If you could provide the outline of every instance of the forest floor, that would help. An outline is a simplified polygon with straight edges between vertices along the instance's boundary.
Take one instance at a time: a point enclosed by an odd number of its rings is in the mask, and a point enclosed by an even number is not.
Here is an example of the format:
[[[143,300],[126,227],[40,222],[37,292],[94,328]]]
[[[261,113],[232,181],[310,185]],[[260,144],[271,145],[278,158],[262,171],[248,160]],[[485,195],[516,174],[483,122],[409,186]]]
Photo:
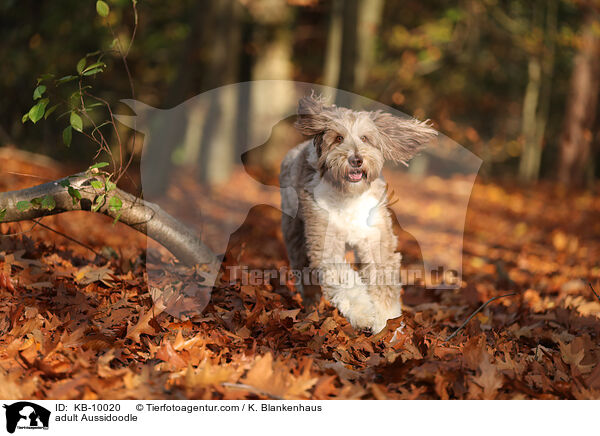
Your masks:
[[[403,289],[404,314],[376,336],[354,330],[340,314],[322,299],[315,307],[305,308],[292,286],[273,284],[254,286],[226,280],[214,289],[210,302],[201,315],[178,320],[150,297],[145,266],[146,238],[102,216],[76,212],[43,219],[43,223],[110,257],[110,261],[35,223],[0,224],[0,398],[67,399],[431,399],[600,398],[600,303],[587,282],[600,292],[600,198],[588,192],[567,192],[547,182],[523,191],[505,184],[477,181],[472,194],[464,233],[463,286],[459,290],[429,291],[413,285]],[[251,267],[279,269],[287,264],[279,226],[280,212],[267,206],[254,208],[232,241],[226,258]],[[50,180],[68,174],[67,169],[7,153],[0,154],[0,191],[20,189],[43,181],[15,174],[33,174]],[[480,306],[494,296],[516,293],[492,302],[481,311],[451,340],[444,341]],[[405,244],[404,265],[419,264],[419,253],[413,244]],[[393,333],[404,322],[403,335]],[[431,189],[448,189],[440,185],[433,183]]]

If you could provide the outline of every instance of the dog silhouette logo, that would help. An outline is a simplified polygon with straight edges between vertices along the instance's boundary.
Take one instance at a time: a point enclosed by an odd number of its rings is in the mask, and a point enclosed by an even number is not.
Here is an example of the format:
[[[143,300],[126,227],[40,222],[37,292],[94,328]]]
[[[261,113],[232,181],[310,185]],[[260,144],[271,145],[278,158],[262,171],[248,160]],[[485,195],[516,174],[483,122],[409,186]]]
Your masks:
[[[34,403],[22,401],[9,405],[4,405],[6,416],[6,428],[9,433],[14,433],[16,429],[48,429],[51,412],[45,408]]]
[[[389,133],[378,137],[390,157],[390,132],[407,147],[416,142],[421,150],[407,167],[406,149],[371,174],[381,173],[388,187],[365,212],[365,229],[377,233],[375,212],[388,205],[394,221],[414,247],[412,264],[400,267],[404,284],[420,283],[428,289],[460,289],[462,281],[463,237],[469,201],[482,160],[466,148],[438,132],[436,136],[428,124],[410,124],[413,118],[379,102],[340,90],[314,84],[281,80],[263,80],[226,85],[200,94],[170,108],[158,109],[140,101],[125,99],[120,102],[129,107],[128,114],[114,115],[119,122],[139,133],[137,137],[143,145],[140,164],[141,188],[145,200],[157,205],[199,237],[204,247],[204,268],[187,275],[162,248],[149,241],[147,247],[147,277],[150,293],[158,308],[178,318],[193,317],[202,312],[208,304],[221,267],[244,265],[243,255],[226,257],[237,242],[233,235],[243,227],[256,206],[271,207],[271,211],[294,220],[299,210],[300,186],[278,178],[281,162],[291,149],[308,138],[294,127],[294,120],[310,114],[298,113],[298,102],[307,96],[320,95],[329,115],[333,104],[340,104],[347,114],[370,113],[380,127],[384,127],[392,120],[397,120],[385,129]],[[261,234],[266,243],[257,249],[263,254],[275,254],[284,260],[275,235],[266,230]],[[370,253],[391,239],[371,238]],[[294,273],[302,274],[303,269],[290,265]],[[263,222],[272,223],[263,212]],[[253,266],[253,272],[264,273]],[[387,158],[378,155],[373,160]]]

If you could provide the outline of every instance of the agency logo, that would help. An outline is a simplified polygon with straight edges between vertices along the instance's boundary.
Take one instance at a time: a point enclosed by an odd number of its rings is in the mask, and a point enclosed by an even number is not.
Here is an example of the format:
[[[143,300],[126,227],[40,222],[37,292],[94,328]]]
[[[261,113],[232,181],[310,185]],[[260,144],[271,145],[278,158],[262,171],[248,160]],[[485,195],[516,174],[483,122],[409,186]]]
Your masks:
[[[51,412],[43,407],[31,402],[22,401],[9,405],[2,405],[6,410],[6,428],[9,433],[14,433],[16,429],[25,429],[30,430],[41,429],[48,430]]]

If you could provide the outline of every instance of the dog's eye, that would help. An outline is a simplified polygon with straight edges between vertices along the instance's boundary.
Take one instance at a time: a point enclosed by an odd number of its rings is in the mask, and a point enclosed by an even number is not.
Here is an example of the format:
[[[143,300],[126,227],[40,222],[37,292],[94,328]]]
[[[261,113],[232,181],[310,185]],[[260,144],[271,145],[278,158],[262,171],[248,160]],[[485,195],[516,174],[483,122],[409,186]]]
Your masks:
[[[344,138],[343,136],[339,135],[335,138],[335,142],[338,143],[339,143],[343,142]]]
[[[366,136],[362,136],[360,137],[361,141],[366,142],[368,142],[368,138]]]

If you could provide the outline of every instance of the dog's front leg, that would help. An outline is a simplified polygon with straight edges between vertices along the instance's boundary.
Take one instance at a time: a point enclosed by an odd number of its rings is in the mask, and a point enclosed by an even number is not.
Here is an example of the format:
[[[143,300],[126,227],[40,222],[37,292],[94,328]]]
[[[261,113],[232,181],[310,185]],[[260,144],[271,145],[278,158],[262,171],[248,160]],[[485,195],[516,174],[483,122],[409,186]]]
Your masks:
[[[353,327],[371,329],[374,323],[375,310],[368,292],[368,287],[362,280],[360,276],[345,260],[345,235],[342,231],[327,223],[325,217],[321,216],[317,219],[306,219],[307,252],[311,268],[318,271],[321,288],[324,296],[329,301],[346,317]]]
[[[368,285],[368,291],[374,306],[374,316],[373,323],[370,327],[374,333],[381,331],[387,325],[387,320],[396,318],[401,315],[401,291],[400,272],[401,254],[394,251],[396,240],[390,228],[385,227],[382,231],[373,231],[368,239],[356,247],[361,267],[360,273],[363,279]]]

